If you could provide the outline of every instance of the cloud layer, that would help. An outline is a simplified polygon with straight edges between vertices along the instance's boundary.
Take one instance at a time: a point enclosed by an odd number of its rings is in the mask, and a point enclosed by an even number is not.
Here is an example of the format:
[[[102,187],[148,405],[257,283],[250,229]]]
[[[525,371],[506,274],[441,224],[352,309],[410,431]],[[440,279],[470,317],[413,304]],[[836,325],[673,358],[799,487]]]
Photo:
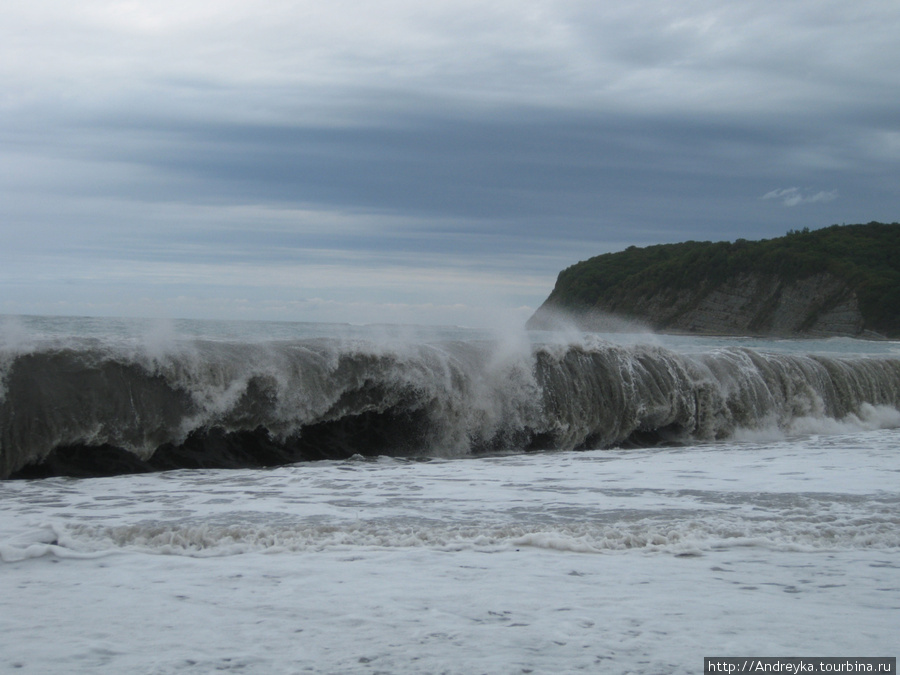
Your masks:
[[[896,219],[900,126],[896,113],[900,10],[895,2],[683,2],[590,3],[579,0],[462,2],[250,2],[239,0],[137,3],[123,0],[68,3],[49,0],[6,7],[0,44],[0,312],[158,314],[287,319],[477,323],[500,312],[523,317],[548,294],[558,271],[576,260],[629,246],[681,240],[771,237],[799,227]]]

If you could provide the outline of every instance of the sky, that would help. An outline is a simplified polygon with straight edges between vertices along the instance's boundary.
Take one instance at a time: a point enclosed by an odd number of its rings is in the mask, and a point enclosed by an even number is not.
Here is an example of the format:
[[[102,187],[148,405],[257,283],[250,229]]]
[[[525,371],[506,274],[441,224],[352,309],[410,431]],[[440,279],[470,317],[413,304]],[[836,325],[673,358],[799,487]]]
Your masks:
[[[0,28],[0,313],[491,326],[525,321],[550,292],[560,270],[589,257],[626,248],[689,240],[765,239],[804,227],[900,220],[900,8],[896,0],[681,0],[478,0],[283,1],[213,0],[4,0]]]

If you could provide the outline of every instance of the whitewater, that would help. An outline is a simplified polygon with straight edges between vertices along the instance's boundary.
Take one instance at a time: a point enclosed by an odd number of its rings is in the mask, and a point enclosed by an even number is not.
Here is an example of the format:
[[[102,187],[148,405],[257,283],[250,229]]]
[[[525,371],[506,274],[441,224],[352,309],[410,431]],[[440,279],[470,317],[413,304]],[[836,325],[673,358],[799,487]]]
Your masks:
[[[7,317],[0,328],[0,519],[0,672],[269,673],[702,673],[703,656],[894,656],[900,615],[900,345],[892,341],[703,338],[646,334],[492,333],[457,328]]]

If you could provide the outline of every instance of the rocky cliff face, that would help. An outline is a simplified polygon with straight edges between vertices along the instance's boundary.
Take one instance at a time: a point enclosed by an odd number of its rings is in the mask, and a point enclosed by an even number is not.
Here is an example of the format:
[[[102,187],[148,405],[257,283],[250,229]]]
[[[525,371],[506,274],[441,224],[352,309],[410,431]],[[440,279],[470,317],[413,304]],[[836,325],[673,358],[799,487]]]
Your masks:
[[[866,334],[856,295],[843,281],[828,274],[823,273],[788,283],[777,276],[744,274],[733,277],[717,285],[688,290],[658,289],[650,294],[634,295],[618,299],[613,306],[600,306],[575,313],[574,317],[583,327],[605,330],[622,329],[622,320],[638,322],[653,329],[704,334],[764,335],[785,336],[860,336]],[[528,322],[529,328],[550,328],[559,308],[547,301]]]

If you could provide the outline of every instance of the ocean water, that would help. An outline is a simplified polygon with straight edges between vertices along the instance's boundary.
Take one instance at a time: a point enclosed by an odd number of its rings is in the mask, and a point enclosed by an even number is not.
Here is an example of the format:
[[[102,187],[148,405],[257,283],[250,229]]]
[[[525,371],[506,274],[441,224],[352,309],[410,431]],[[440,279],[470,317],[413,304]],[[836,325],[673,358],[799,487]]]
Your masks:
[[[806,341],[518,332],[502,335],[452,328],[152,321],[7,317],[0,328],[0,508],[0,672],[133,673],[697,673],[705,656],[895,656],[900,608],[900,344],[842,339]]]

